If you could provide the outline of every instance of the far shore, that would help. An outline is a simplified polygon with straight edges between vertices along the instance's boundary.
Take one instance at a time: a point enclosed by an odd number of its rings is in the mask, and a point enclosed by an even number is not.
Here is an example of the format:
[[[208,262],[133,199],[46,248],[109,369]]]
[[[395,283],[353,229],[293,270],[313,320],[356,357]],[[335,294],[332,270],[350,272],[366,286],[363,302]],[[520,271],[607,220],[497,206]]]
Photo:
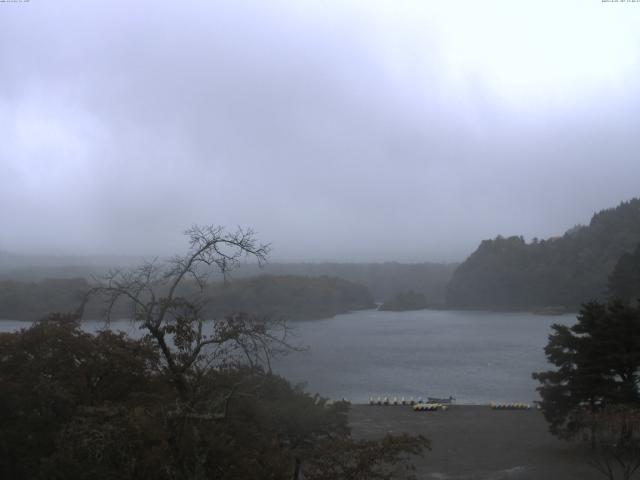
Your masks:
[[[292,322],[300,322],[322,320],[333,318],[339,315],[347,315],[351,313],[370,311],[374,311],[391,314],[404,313],[423,311],[456,311],[465,312],[496,313],[514,313],[531,314],[541,316],[555,316],[576,315],[578,311],[569,310],[561,312],[547,312],[535,309],[523,310],[498,309],[492,310],[453,308],[448,308],[444,306],[438,306],[415,310],[380,310],[376,308],[341,312],[333,316],[323,317],[319,316],[300,319],[292,318],[287,319]],[[38,319],[14,319],[0,318],[0,322],[15,322],[32,323]],[[92,320],[82,320],[85,321],[94,321]]]

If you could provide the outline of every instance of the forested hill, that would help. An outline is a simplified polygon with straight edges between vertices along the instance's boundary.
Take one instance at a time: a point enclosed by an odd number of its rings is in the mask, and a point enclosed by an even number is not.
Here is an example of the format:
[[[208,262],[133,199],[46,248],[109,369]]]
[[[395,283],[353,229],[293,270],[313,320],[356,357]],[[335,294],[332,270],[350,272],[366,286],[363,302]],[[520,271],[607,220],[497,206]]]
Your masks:
[[[528,309],[552,306],[563,306],[572,310],[590,299],[600,299],[606,296],[608,278],[619,258],[625,253],[634,251],[640,240],[640,199],[636,198],[611,209],[601,211],[593,216],[588,226],[578,226],[569,230],[561,237],[539,240],[535,239],[527,244],[522,237],[514,236],[506,238],[500,236],[493,240],[484,240],[471,256],[457,268],[447,287],[447,305],[452,308],[503,309]]]
[[[284,316],[292,320],[322,318],[332,317],[338,314],[358,310],[371,308],[375,306],[369,290],[364,286],[339,278],[323,276],[315,277],[264,275],[241,280],[236,280],[227,284],[217,283],[210,286],[205,294],[209,300],[207,304],[207,313],[214,318],[231,313],[241,311],[262,315],[273,315]]]
[[[277,276],[319,277],[324,276],[339,278],[366,286],[376,301],[384,301],[398,294],[412,290],[425,295],[432,304],[442,305],[445,301],[445,288],[458,264],[448,263],[400,263],[396,262],[374,263],[333,263],[329,262],[317,263],[285,263],[271,262],[260,269],[257,264],[242,264],[232,272],[233,279],[239,280],[266,274]],[[20,256],[0,251],[0,280],[15,280],[23,282],[39,282],[48,278],[89,278],[104,276],[111,268],[128,268],[138,264],[144,259],[136,257],[70,257]],[[222,278],[214,274],[214,279]]]
[[[70,278],[68,279],[46,279],[39,282],[24,282],[9,280],[0,280],[0,320],[8,319],[17,320],[35,320],[43,317],[52,312],[74,312],[80,304],[85,293],[90,287],[89,283],[83,278]]]
[[[244,265],[232,273],[233,277],[239,279],[263,274],[280,275],[311,276],[315,277],[322,276],[337,277],[366,286],[376,301],[385,301],[394,296],[411,290],[425,295],[432,304],[444,304],[446,286],[458,264],[448,263],[403,263],[395,262],[373,263],[327,263],[269,263],[261,270],[254,265]]]
[[[211,317],[219,317],[240,311],[261,315],[283,316],[293,320],[323,318],[360,309],[373,308],[375,305],[367,287],[338,278],[328,277],[276,276],[264,275],[247,279],[232,281],[228,283],[216,282],[209,285],[205,291],[206,314]],[[51,312],[72,312],[77,309],[84,295],[92,286],[84,279],[49,279],[38,282],[0,281],[0,319],[33,320],[44,317]],[[104,305],[96,301],[88,303],[85,313],[85,318],[99,318],[103,313]],[[118,304],[114,312],[115,318],[128,318],[131,312],[126,306]],[[187,288],[180,294],[187,296],[195,295],[196,286],[187,284]]]

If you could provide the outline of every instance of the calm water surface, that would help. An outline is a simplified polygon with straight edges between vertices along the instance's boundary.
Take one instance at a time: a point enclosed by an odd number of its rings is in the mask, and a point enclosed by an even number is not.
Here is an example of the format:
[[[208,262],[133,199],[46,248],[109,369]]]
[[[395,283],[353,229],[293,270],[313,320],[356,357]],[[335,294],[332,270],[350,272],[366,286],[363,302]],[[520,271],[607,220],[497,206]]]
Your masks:
[[[308,390],[334,399],[345,398],[355,402],[366,402],[370,396],[454,396],[459,403],[483,403],[491,401],[530,402],[538,397],[535,390],[537,383],[531,379],[531,372],[549,369],[543,351],[552,323],[575,323],[575,315],[547,317],[523,313],[452,311],[382,312],[371,310],[342,315],[329,319],[293,323],[295,344],[309,347],[307,351],[293,353],[274,362],[274,370],[294,382],[306,382]],[[112,322],[112,328],[136,336],[139,331],[127,322]],[[9,331],[29,325],[23,322],[1,321],[0,330]],[[84,327],[91,332],[102,327],[103,322],[86,322]]]
[[[329,319],[295,323],[298,341],[309,346],[308,352],[293,354],[277,362],[275,369],[294,382],[306,381],[310,390],[334,398],[346,398],[355,402],[365,402],[372,395],[456,397],[458,403],[482,403],[493,401],[530,402],[538,398],[535,381],[531,379],[531,372],[549,369],[543,352],[552,323],[573,324],[576,316],[547,317],[524,313],[503,313],[423,310],[415,312],[392,312],[362,311]]]

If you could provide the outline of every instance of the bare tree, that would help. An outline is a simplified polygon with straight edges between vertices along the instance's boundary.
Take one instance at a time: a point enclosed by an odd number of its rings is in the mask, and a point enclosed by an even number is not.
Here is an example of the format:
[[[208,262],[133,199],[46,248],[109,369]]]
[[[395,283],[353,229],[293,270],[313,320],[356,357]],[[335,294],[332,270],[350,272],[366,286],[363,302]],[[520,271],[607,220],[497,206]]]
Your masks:
[[[117,306],[124,304],[129,307],[129,316],[154,342],[160,350],[168,373],[181,399],[187,402],[199,385],[198,381],[212,366],[221,367],[240,362],[253,366],[262,365],[269,371],[272,354],[288,349],[286,324],[279,318],[259,318],[246,313],[234,313],[224,318],[208,319],[204,311],[206,303],[204,292],[211,274],[218,272],[226,279],[230,271],[245,257],[254,258],[261,266],[265,263],[269,249],[268,245],[256,243],[254,231],[239,229],[231,234],[221,227],[195,225],[185,232],[189,240],[189,249],[185,255],[174,257],[164,263],[157,261],[146,262],[131,270],[114,270],[100,280],[88,295],[100,297],[106,304],[105,318],[109,322]]]

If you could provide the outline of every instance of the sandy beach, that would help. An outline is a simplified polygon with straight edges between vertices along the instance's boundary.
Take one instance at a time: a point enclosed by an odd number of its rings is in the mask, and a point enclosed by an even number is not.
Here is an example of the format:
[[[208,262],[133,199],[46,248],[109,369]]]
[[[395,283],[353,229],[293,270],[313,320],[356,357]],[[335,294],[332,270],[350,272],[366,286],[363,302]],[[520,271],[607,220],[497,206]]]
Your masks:
[[[431,440],[433,449],[422,458],[415,459],[418,479],[484,480],[501,480],[506,479],[529,480],[539,479],[550,480],[593,480],[605,478],[588,464],[587,452],[572,444],[557,439],[548,433],[546,421],[538,410],[493,410],[486,406],[465,406],[453,405],[445,412],[415,412],[408,406],[384,406],[352,405],[350,421],[355,437],[374,438],[388,433],[399,433],[422,434]]]

